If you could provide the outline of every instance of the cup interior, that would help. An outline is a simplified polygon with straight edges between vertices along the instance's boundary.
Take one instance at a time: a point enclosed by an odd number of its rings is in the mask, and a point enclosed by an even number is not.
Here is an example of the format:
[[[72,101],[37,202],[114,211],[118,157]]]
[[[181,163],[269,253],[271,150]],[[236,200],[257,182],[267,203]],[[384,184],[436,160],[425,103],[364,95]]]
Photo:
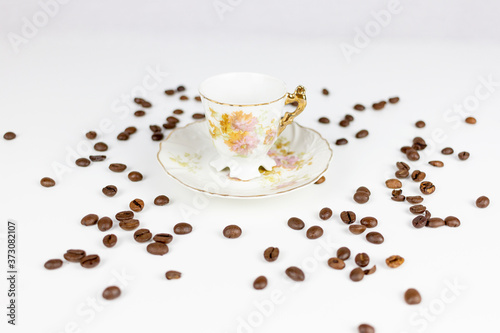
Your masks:
[[[205,80],[200,86],[199,91],[201,96],[214,102],[236,105],[252,105],[273,102],[285,97],[286,91],[285,83],[281,80],[264,74],[252,73],[227,73],[214,76]]]

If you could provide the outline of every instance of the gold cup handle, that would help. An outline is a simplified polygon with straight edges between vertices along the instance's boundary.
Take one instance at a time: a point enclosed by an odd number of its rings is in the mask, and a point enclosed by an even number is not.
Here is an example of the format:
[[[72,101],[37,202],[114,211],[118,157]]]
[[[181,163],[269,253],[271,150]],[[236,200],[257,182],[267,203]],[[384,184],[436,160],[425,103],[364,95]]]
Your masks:
[[[278,132],[278,136],[283,132],[286,127],[293,122],[295,117],[299,115],[306,107],[307,103],[305,92],[305,88],[302,86],[298,86],[293,93],[288,93],[286,98],[285,105],[295,102],[298,102],[298,105],[295,111],[291,112],[287,112],[281,119],[279,125]]]

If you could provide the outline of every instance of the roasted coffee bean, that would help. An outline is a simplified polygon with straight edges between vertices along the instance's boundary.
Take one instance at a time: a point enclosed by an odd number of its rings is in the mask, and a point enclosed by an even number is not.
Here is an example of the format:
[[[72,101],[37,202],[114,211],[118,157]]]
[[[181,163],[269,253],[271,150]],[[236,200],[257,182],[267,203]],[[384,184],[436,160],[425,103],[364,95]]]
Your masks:
[[[321,123],[326,124],[330,123],[330,122],[329,118],[325,117],[320,117],[318,121]]]
[[[402,184],[400,180],[396,179],[390,179],[385,182],[385,183],[388,188],[393,189],[398,189],[402,187]]]
[[[357,267],[358,268],[354,268],[350,273],[350,278],[352,281],[357,282],[361,281],[364,277],[364,272],[361,268]]]
[[[416,215],[424,213],[426,211],[426,207],[422,205],[418,204],[420,205],[415,205],[410,207],[409,209],[411,213],[416,214]]]
[[[135,171],[133,171],[128,174],[129,181],[130,179],[133,182],[137,182],[142,180],[143,179],[143,175],[139,172]]]
[[[358,326],[358,332],[361,333],[375,333],[375,330],[373,326],[366,324],[362,324]]]
[[[264,289],[267,285],[267,278],[264,276],[258,276],[254,281],[253,285],[254,289],[259,290],[260,290]]]
[[[431,218],[431,214],[427,209],[424,213],[425,218],[428,220]]]
[[[322,94],[325,95],[329,95],[329,91],[325,88],[322,90]]]
[[[118,134],[117,139],[117,140],[124,141],[128,140],[129,138],[129,134],[124,132],[122,132]]]
[[[82,167],[86,167],[90,165],[91,163],[91,161],[89,159],[85,158],[80,158],[75,161],[75,163],[76,165]]]
[[[375,273],[377,268],[375,264],[372,268],[368,269],[366,269],[363,271],[365,275],[370,275]]]
[[[411,175],[412,180],[416,182],[420,182],[424,180],[426,176],[426,173],[419,170],[414,170]]]
[[[465,152],[460,152],[458,155],[459,159],[462,160],[466,160],[470,157],[470,153],[463,151]]]
[[[185,112],[181,109],[175,109],[173,112],[173,114],[180,115],[184,113]],[[167,122],[170,122],[168,119],[167,117]],[[178,120],[177,117],[176,119]]]
[[[89,226],[94,225],[96,224],[99,218],[96,214],[89,214],[85,216],[81,219],[81,224],[85,226]]]
[[[344,260],[344,261],[350,258],[351,252],[349,248],[345,247],[342,247],[338,249],[336,253],[338,258]]]
[[[126,231],[131,231],[136,229],[140,225],[140,221],[136,219],[126,219],[128,220],[123,220],[119,222],[119,227]]]
[[[469,124],[476,124],[477,120],[473,117],[467,117],[465,120],[466,123]]]
[[[171,270],[172,271],[167,271],[165,274],[166,279],[169,280],[180,279],[182,275],[180,272]]]
[[[181,235],[188,234],[192,231],[192,227],[190,224],[183,222],[182,222],[175,225],[173,231],[174,229],[174,233]]]
[[[444,226],[445,225],[445,221],[443,219],[436,217],[432,218],[430,218],[427,222],[427,227],[435,228]]]
[[[356,215],[354,212],[350,211],[343,211],[342,213],[341,211],[340,217],[343,222],[347,224],[351,224],[355,222],[356,220]]]
[[[195,96],[194,98],[197,102],[201,102],[201,97],[199,96]]]
[[[181,85],[179,86],[178,86],[176,90],[179,92],[185,91],[187,89],[183,86]]]
[[[113,163],[109,165],[109,169],[114,172],[122,172],[128,167],[124,164],[120,163]]]
[[[386,259],[386,264],[391,268],[396,268],[400,266],[404,263],[404,258],[398,255],[392,255]]]
[[[127,135],[131,135],[137,132],[137,128],[133,126],[129,126],[131,127],[127,127],[124,131],[124,133],[129,134]]]
[[[63,264],[63,261],[59,259],[50,259],[52,260],[48,260],[44,265],[45,268],[49,270],[52,270],[60,268]]]
[[[381,244],[384,242],[384,238],[383,235],[378,232],[371,232],[366,235],[366,237],[367,241],[374,244]]]
[[[131,219],[134,217],[134,213],[131,211],[121,211],[115,215],[115,217],[118,221],[122,221],[126,220]]]
[[[92,254],[94,255],[88,255],[81,259],[80,263],[82,267],[87,268],[93,268],[97,266],[100,262],[100,258],[98,255]]]
[[[398,195],[396,196],[392,196],[391,198],[392,200],[397,202],[401,202],[405,201],[405,196],[403,195]]]
[[[389,103],[394,104],[399,102],[400,98],[398,97],[393,97],[388,99]]]
[[[429,161],[429,164],[435,167],[443,167],[444,165],[444,163],[442,161],[434,160],[433,161]]]
[[[407,158],[411,161],[416,161],[420,159],[420,156],[418,152],[413,148],[410,148],[406,150],[406,154]]]
[[[279,253],[279,248],[275,247],[268,247],[264,252],[264,259],[269,262],[273,262],[278,259]]]
[[[410,305],[415,305],[420,303],[421,301],[421,296],[419,292],[415,289],[411,288],[407,290],[404,295],[405,302]]]
[[[194,113],[192,116],[193,119],[204,119],[205,117],[205,115],[201,113]]]
[[[171,116],[170,116],[166,118],[166,121],[170,123],[179,123],[180,121],[177,117]]]
[[[85,134],[85,135],[87,138],[88,139],[92,140],[96,138],[97,137],[97,133],[94,131],[90,131]]]
[[[365,138],[369,134],[367,130],[362,130],[358,132],[357,132],[355,136],[357,138]]]
[[[147,252],[154,255],[158,255],[162,256],[168,253],[169,249],[167,245],[163,243],[157,242],[152,243],[148,244],[147,248]]]
[[[415,228],[423,228],[427,223],[427,218],[424,216],[423,215],[419,215],[413,219],[412,224]]]
[[[406,199],[409,203],[414,204],[418,204],[422,202],[423,202],[423,197],[419,196],[407,196]]]
[[[106,159],[106,155],[90,155],[89,158],[92,162],[97,162],[104,161]]]
[[[313,226],[309,228],[306,233],[306,237],[309,239],[316,239],[322,236],[323,234],[323,229],[319,226]]]
[[[435,191],[435,187],[432,182],[426,181],[425,181],[420,184],[420,191],[424,194],[429,195],[427,194],[431,194]]]
[[[111,248],[115,246],[117,242],[117,236],[113,234],[109,234],[103,237],[103,243],[106,247]]]
[[[162,133],[154,133],[151,137],[152,141],[160,141],[164,139],[164,134]]]
[[[405,154],[406,154],[408,150],[412,149],[412,148],[408,146],[404,146],[402,147],[401,147],[400,151]]]
[[[354,201],[360,204],[362,204],[366,203],[369,199],[369,194],[365,192],[363,192],[359,191],[355,193],[353,197]]]
[[[64,255],[64,257],[67,261],[72,262],[79,262],[86,256],[86,252],[84,250],[74,249],[69,249]]]
[[[378,222],[376,218],[368,216],[369,217],[365,217],[360,220],[361,225],[363,225],[368,228],[373,228],[377,226],[378,224]]]
[[[446,155],[450,155],[454,153],[454,151],[451,147],[447,147],[441,150],[441,152],[442,154]]]
[[[169,90],[165,90],[165,94],[169,96],[176,94],[174,93],[176,92],[172,89],[167,89]]]
[[[295,230],[300,230],[304,228],[305,226],[304,222],[299,218],[295,217],[293,217],[289,219],[287,224],[288,224],[289,227]]]
[[[354,117],[352,115],[348,114],[345,115],[345,120],[347,120],[351,122],[352,121],[354,121]]]
[[[134,232],[134,238],[137,242],[142,243],[149,241],[152,237],[152,233],[148,230],[150,229],[140,229]]]
[[[110,286],[105,289],[102,294],[102,297],[107,300],[113,300],[117,298],[121,295],[121,289],[116,286]]]
[[[363,111],[365,110],[365,106],[364,106],[360,104],[355,104],[357,105],[354,105],[353,109],[359,111]]]
[[[52,178],[48,177],[45,177],[40,180],[40,184],[44,187],[51,187],[55,186],[56,183],[55,182]]]
[[[158,195],[154,200],[154,204],[158,206],[163,206],[168,204],[169,202],[169,198],[167,196],[163,195]]]
[[[355,257],[355,262],[358,266],[362,267],[366,267],[370,262],[370,260],[369,256],[365,253],[358,253]]]
[[[97,151],[103,152],[108,150],[108,146],[107,144],[102,142],[99,142],[94,145],[94,149]]]
[[[420,120],[421,121],[417,121],[415,124],[416,127],[418,128],[422,128],[426,126],[425,122]]]
[[[303,281],[305,280],[305,276],[303,271],[299,268],[294,266],[290,266],[292,267],[287,268],[285,272],[288,277],[294,281],[299,282],[299,281]]]
[[[113,226],[113,222],[111,218],[107,217],[103,217],[99,219],[97,223],[98,229],[103,232],[104,232],[112,228]]]
[[[138,117],[142,117],[145,116],[146,112],[142,110],[138,110],[134,112],[134,116]]]
[[[343,138],[336,140],[335,144],[338,145],[346,145],[348,142],[348,140],[344,138]]]
[[[413,139],[413,143],[412,148],[416,150],[422,150],[426,148],[427,146],[427,145],[424,139],[420,137],[416,137]]]
[[[405,170],[409,171],[410,170],[410,166],[406,163],[401,161],[396,163],[396,168],[397,166],[398,170]]]
[[[162,125],[165,129],[172,129],[176,128],[176,123],[168,123],[168,122]]]
[[[109,197],[112,197],[116,195],[118,190],[116,186],[112,185],[106,185],[102,190],[103,194]]]
[[[337,270],[341,270],[345,268],[345,262],[341,259],[333,257],[333,258],[328,259],[328,265],[332,268]]]
[[[405,169],[400,169],[395,172],[395,174],[396,178],[403,179],[407,178],[409,175],[409,171]]]
[[[228,225],[223,229],[223,233],[224,237],[232,239],[232,238],[236,238],[240,237],[242,233],[242,229],[239,226],[235,225]]]
[[[371,195],[371,194],[370,190],[366,187],[364,186],[359,187],[356,191],[357,192],[363,192],[369,195]]]
[[[349,227],[349,231],[354,234],[357,235],[361,234],[366,230],[366,226],[362,225],[350,225]]]
[[[372,106],[373,109],[378,111],[379,110],[383,109],[385,106],[385,102],[380,102],[378,103],[373,103]]]
[[[445,224],[450,227],[459,227],[461,223],[459,219],[453,216],[449,216],[445,218]]]
[[[149,127],[152,132],[154,133],[161,132],[162,130],[160,126],[156,125],[150,125]]]
[[[476,201],[476,206],[479,208],[485,208],[489,206],[490,202],[489,198],[485,196],[480,196]]]
[[[135,99],[134,97],[134,101],[136,104],[143,105],[141,104],[145,102],[145,101],[144,99],[136,97]]]
[[[348,119],[344,119],[339,122],[339,126],[344,127],[348,127],[350,125],[350,121],[346,120]]]
[[[153,238],[154,241],[156,242],[165,243],[163,244],[168,244],[173,240],[173,236],[171,234],[165,233],[157,233]]]
[[[130,209],[135,212],[139,212],[143,210],[144,206],[145,205],[143,200],[139,199],[135,199],[131,201],[129,205]]]
[[[141,106],[145,108],[149,108],[153,105],[149,102],[146,101],[142,103]]]
[[[395,197],[402,195],[402,189],[394,189],[392,192],[392,196]]]
[[[322,211],[319,212],[319,216],[322,220],[326,220],[330,219],[333,213],[331,209],[327,207],[324,208],[320,210]]]
[[[322,176],[313,184],[322,184],[326,179],[324,176]]]

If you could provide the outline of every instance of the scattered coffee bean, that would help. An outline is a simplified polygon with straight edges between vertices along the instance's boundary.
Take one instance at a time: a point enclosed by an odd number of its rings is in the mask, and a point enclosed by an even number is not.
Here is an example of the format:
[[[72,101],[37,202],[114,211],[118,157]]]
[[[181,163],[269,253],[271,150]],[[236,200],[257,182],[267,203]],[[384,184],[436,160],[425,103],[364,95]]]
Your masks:
[[[354,121],[354,117],[352,115],[348,114],[345,115],[345,120],[350,121],[348,122]]]
[[[74,249],[69,249],[64,255],[64,257],[67,261],[72,262],[79,262],[86,256],[86,252],[84,250]]]
[[[165,233],[157,233],[153,238],[154,241],[156,242],[165,243],[163,244],[168,244],[173,240],[173,236],[171,234]]]
[[[415,149],[411,148],[409,148],[408,150],[407,148],[405,155],[406,153],[407,158],[411,161],[416,161],[420,159],[420,155],[419,154]]]
[[[459,219],[453,216],[449,216],[445,218],[445,224],[450,227],[459,227],[461,223]]]
[[[139,212],[143,210],[144,206],[145,205],[143,200],[139,199],[135,199],[131,201],[129,205],[130,209],[135,212]]]
[[[410,207],[409,209],[411,213],[416,214],[416,215],[424,213],[426,211],[426,207],[422,205],[418,204],[420,205],[415,205]]]
[[[168,204],[169,202],[169,198],[167,196],[163,195],[158,195],[154,200],[154,204],[158,206],[163,206]]]
[[[358,326],[358,332],[361,333],[375,333],[375,330],[373,326],[366,324],[362,324]]]
[[[405,302],[410,305],[415,305],[420,303],[421,301],[421,296],[419,292],[415,289],[411,288],[407,290],[404,295]]]
[[[386,259],[386,264],[391,268],[396,268],[400,266],[404,263],[404,258],[398,255],[392,255]]]
[[[121,295],[121,289],[116,286],[110,286],[105,289],[102,294],[102,297],[107,300],[113,300],[117,298]]]
[[[426,176],[426,173],[419,170],[414,170],[411,175],[412,180],[416,182],[420,182],[424,180]]]
[[[85,134],[86,138],[92,140],[96,138],[97,137],[97,133],[94,131],[90,131]]]
[[[410,166],[406,163],[401,161],[396,163],[396,168],[397,166],[398,170],[405,170],[409,171],[410,170]]]
[[[368,216],[369,217],[365,217],[360,220],[361,225],[363,225],[368,228],[373,228],[377,226],[378,224],[378,222],[376,218]]]
[[[473,117],[467,117],[465,120],[466,123],[469,124],[476,124],[477,120]]]
[[[476,206],[479,208],[485,208],[489,206],[490,202],[489,198],[485,196],[480,196],[476,201]]]
[[[145,116],[146,112],[142,110],[138,110],[134,112],[134,116],[138,117],[142,117]]]
[[[325,117],[320,117],[318,121],[323,124],[327,124],[331,122],[330,121],[329,118]]]
[[[402,202],[405,201],[405,196],[403,195],[398,195],[397,196],[393,196],[392,195],[391,200],[398,202]]]
[[[147,248],[147,252],[154,255],[158,255],[162,256],[168,253],[169,249],[167,245],[163,243],[157,242],[152,243],[148,244]]]
[[[361,268],[357,267],[358,268],[354,268],[350,273],[350,278],[352,281],[357,282],[361,281],[364,277],[364,272]]]
[[[138,228],[140,224],[140,221],[136,219],[126,219],[128,220],[123,220],[119,222],[119,227],[126,231],[130,231],[134,230]]]
[[[112,197],[116,195],[118,190],[116,186],[112,185],[106,185],[102,190],[103,194],[109,197]]]
[[[418,204],[422,202],[423,202],[423,197],[419,196],[407,196],[406,199],[409,203],[414,204]]]
[[[436,217],[432,218],[430,218],[427,222],[426,226],[428,227],[435,228],[441,227],[445,225],[445,221],[443,219]]]
[[[184,234],[188,234],[192,231],[192,227],[190,224],[183,222],[176,224],[173,229],[175,234],[184,235]]]
[[[263,289],[267,286],[267,278],[264,276],[260,276],[256,278],[253,284],[254,289],[258,290],[262,290]]]
[[[142,180],[143,179],[143,175],[139,172],[135,171],[133,171],[128,174],[128,176],[129,180],[133,182],[137,182]]]
[[[343,222],[347,224],[351,224],[355,222],[356,220],[356,215],[354,212],[350,211],[343,211],[342,213],[341,211],[340,217]]]
[[[333,258],[328,259],[328,265],[332,268],[337,270],[341,270],[345,268],[345,263],[342,259],[333,257]]]
[[[395,172],[395,174],[396,178],[403,179],[407,178],[409,175],[409,171],[405,169],[400,169]]]
[[[366,237],[367,241],[374,244],[381,244],[384,242],[384,238],[383,235],[378,232],[371,232],[366,235]]]
[[[154,133],[151,137],[152,141],[160,141],[164,139],[164,134],[162,133]]]
[[[369,256],[365,253],[358,253],[355,257],[355,262],[358,266],[362,267],[366,267],[370,262],[370,260]]]
[[[99,142],[94,145],[94,149],[97,151],[103,152],[108,150],[108,146],[107,144],[102,142]]]
[[[98,217],[96,214],[89,214],[85,216],[81,219],[81,224],[85,226],[89,226],[94,225],[96,224],[99,218]]]
[[[360,204],[362,204],[366,203],[369,199],[369,194],[366,192],[359,191],[355,193],[353,197],[354,201]]]
[[[368,269],[366,269],[363,271],[365,275],[370,275],[375,273],[377,268],[375,264],[372,268]]]
[[[294,281],[299,282],[299,281],[303,281],[305,280],[305,276],[303,271],[299,268],[294,266],[290,266],[292,267],[287,268],[285,272],[288,277]]]
[[[56,183],[55,182],[52,178],[48,177],[45,177],[40,180],[40,184],[44,187],[51,187],[55,186]]]
[[[114,172],[122,172],[128,167],[124,164],[118,163],[113,163],[109,165],[109,169]]]
[[[337,258],[338,258],[345,261],[346,260],[350,258],[351,252],[348,247],[342,247],[338,249],[336,255],[337,253]]]
[[[228,225],[223,229],[223,233],[224,237],[229,238],[231,239],[240,237],[242,233],[242,229],[239,226],[235,225]]]
[[[348,140],[344,138],[343,138],[336,140],[335,144],[338,145],[346,145],[348,142]]]
[[[185,91],[187,89],[183,86],[181,85],[179,86],[178,86],[176,90],[179,92]]]
[[[357,192],[363,192],[367,194],[367,195],[371,195],[371,194],[370,190],[366,187],[364,186],[359,187],[356,191]]]
[[[153,105],[149,102],[146,101],[142,103],[141,106],[145,108],[149,108]]]
[[[460,152],[458,155],[459,159],[462,160],[466,160],[470,157],[470,153],[463,151],[465,152]]]
[[[149,127],[152,132],[154,133],[161,132],[162,130],[160,126],[156,125],[150,125]]]
[[[400,98],[398,97],[393,97],[388,99],[389,103],[394,104],[399,102]]]
[[[180,115],[184,113],[185,112],[181,109],[175,109],[173,112],[173,114]],[[168,119],[167,117],[167,122],[170,122]]]
[[[167,89],[169,90],[165,90],[165,94],[169,96],[176,94],[174,93],[176,92],[172,89]]]
[[[429,163],[431,166],[438,167],[443,167],[444,165],[445,164],[441,161],[435,160],[431,161],[429,161]]]
[[[450,155],[454,153],[454,151],[451,147],[447,147],[443,149],[442,148],[441,153],[444,155]]]
[[[322,90],[322,94],[325,95],[329,95],[329,91],[325,88]]]
[[[344,119],[339,122],[339,126],[344,127],[348,127],[350,125],[350,121],[346,119]]]
[[[322,184],[326,179],[324,176],[320,176],[322,177],[318,179],[314,184]]]
[[[412,148],[418,151],[418,150],[422,150],[426,148],[427,146],[427,145],[424,139],[420,137],[416,137],[413,139],[413,143]]]
[[[205,117],[205,115],[201,113],[194,113],[192,116],[193,119],[204,119]]]
[[[359,111],[363,111],[365,110],[365,106],[364,106],[360,104],[355,104],[357,105],[354,105],[353,109]]]
[[[322,211],[319,212],[319,216],[322,220],[326,220],[330,219],[333,213],[331,209],[327,207],[324,208],[320,210]]]
[[[305,226],[304,222],[299,218],[295,217],[293,217],[288,220],[288,226],[293,229],[296,230],[300,230],[304,228]]]
[[[92,162],[97,162],[104,161],[106,159],[106,155],[90,155],[89,158]]]
[[[52,260],[48,260],[44,265],[45,268],[49,270],[52,270],[60,268],[63,264],[63,261],[59,259],[50,259]]]
[[[91,161],[89,159],[85,158],[80,158],[75,161],[75,164],[80,167],[86,167],[90,165],[91,163]]]
[[[168,122],[162,125],[165,129],[172,129],[176,128],[176,123],[170,122]]]
[[[402,195],[402,189],[396,189],[392,190],[392,196],[395,197]]]
[[[423,228],[425,225],[426,227],[427,221],[428,219],[424,216],[423,215],[419,215],[413,219],[412,224],[415,228]]]
[[[117,236],[113,234],[109,234],[103,237],[103,243],[106,247],[111,248],[115,246],[117,242]]]
[[[144,99],[136,97],[135,99],[134,97],[134,101],[136,104],[143,105],[141,104],[145,102],[145,101]]]
[[[400,151],[405,154],[406,154],[408,150],[412,149],[414,149],[408,146],[404,146],[402,147],[401,147]]]
[[[166,279],[169,280],[180,279],[182,275],[180,272],[171,270],[172,271],[167,271],[165,275]]]
[[[129,134],[127,135],[131,135],[137,132],[137,128],[133,126],[129,126],[131,127],[127,127],[124,131],[124,133]]]
[[[98,255],[94,255],[88,255],[81,259],[80,264],[82,267],[87,268],[93,268],[97,266],[100,262],[100,258]]]
[[[349,227],[349,231],[354,234],[357,235],[361,234],[366,230],[366,226],[362,225],[350,225]]]
[[[367,130],[362,130],[358,132],[357,132],[355,136],[357,138],[365,138],[369,134]]]
[[[122,132],[118,134],[117,139],[117,140],[124,141],[128,140],[129,138],[129,134],[124,132]]]
[[[170,116],[166,118],[166,121],[169,123],[179,123],[180,121],[177,117],[171,116]]]
[[[323,234],[323,229],[319,226],[313,226],[309,228],[306,233],[306,237],[309,239],[316,239],[322,236]]]
[[[385,183],[388,188],[393,189],[397,189],[402,187],[402,184],[400,180],[396,179],[390,179],[385,182]]]
[[[134,217],[134,213],[131,211],[121,211],[115,215],[115,217],[118,221],[122,221],[126,220],[131,219]]]
[[[372,104],[372,108],[377,111],[382,109],[384,108],[386,103],[384,101],[380,101],[382,102],[374,103]]]
[[[279,248],[275,247],[268,247],[264,252],[264,259],[269,262],[273,262],[278,259],[279,253]]]
[[[97,223],[98,229],[103,232],[104,232],[112,228],[113,226],[113,222],[111,218],[107,217],[103,217],[99,219]]]
[[[426,181],[425,181],[420,184],[420,191],[424,194],[429,195],[427,194],[431,194],[435,191],[435,187],[432,182]]]
[[[197,102],[201,102],[201,97],[199,96],[195,96],[194,98]]]
[[[152,237],[152,233],[147,229],[140,229],[134,232],[134,238],[137,242],[142,243],[149,241]]]
[[[425,122],[420,120],[421,121],[417,121],[415,124],[416,127],[418,128],[422,128],[426,126]]]

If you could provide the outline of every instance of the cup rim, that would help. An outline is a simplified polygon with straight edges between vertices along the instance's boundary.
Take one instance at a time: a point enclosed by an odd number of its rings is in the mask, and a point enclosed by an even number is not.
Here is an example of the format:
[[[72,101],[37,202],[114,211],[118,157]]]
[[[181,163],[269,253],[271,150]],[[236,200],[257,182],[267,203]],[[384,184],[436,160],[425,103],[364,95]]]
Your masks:
[[[200,96],[209,101],[220,105],[233,106],[241,107],[248,106],[253,106],[268,105],[276,102],[286,97],[288,93],[286,90],[286,85],[284,81],[275,77],[266,74],[253,72],[227,72],[212,76],[204,80],[199,86],[198,91]],[[268,102],[258,103],[242,104],[238,104],[222,102],[217,101],[210,98],[203,94],[201,87],[209,80],[221,76],[229,75],[230,74],[234,75],[239,74],[249,75],[247,74],[257,75],[269,78],[281,82],[285,91],[285,93],[280,97],[272,101]]]

